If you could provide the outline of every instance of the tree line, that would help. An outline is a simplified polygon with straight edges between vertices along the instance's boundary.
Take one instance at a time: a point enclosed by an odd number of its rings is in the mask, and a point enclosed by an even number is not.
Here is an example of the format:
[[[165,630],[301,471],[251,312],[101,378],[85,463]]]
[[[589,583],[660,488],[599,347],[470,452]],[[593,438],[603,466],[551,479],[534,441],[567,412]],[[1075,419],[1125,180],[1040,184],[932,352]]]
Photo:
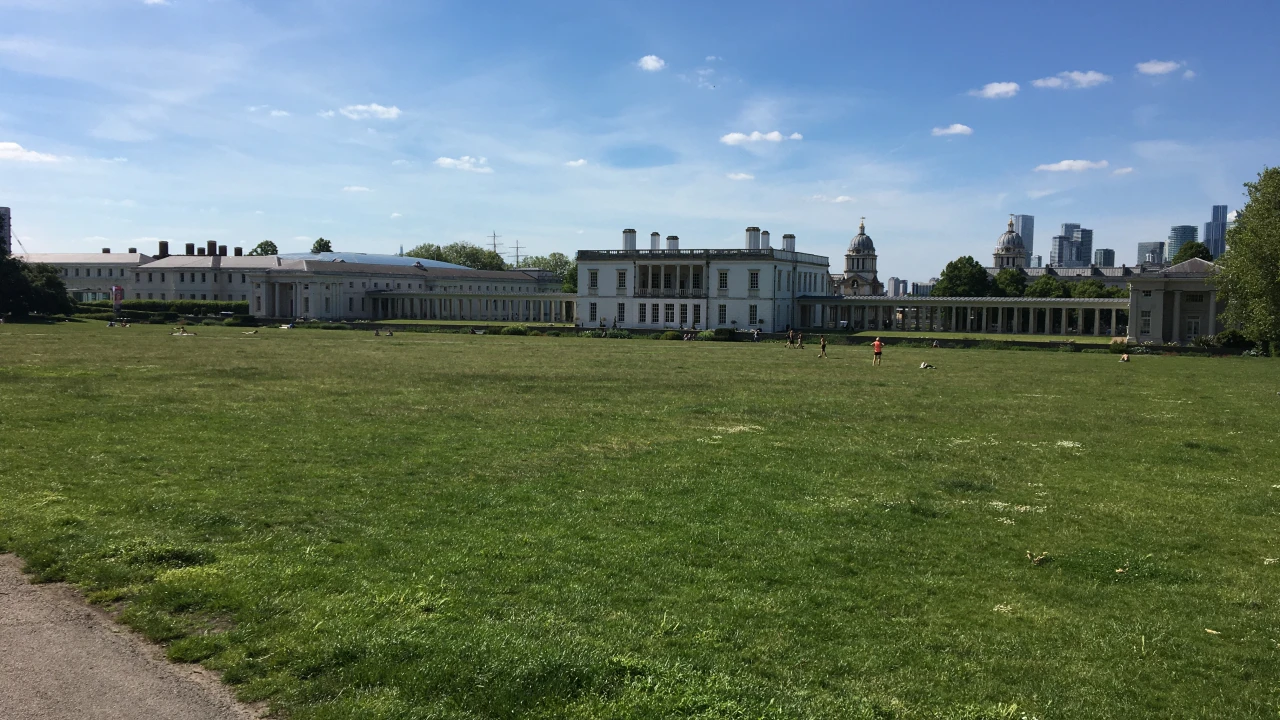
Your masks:
[[[994,277],[977,261],[971,256],[964,256],[948,263],[931,291],[931,295],[937,297],[1027,297],[1050,298],[1091,298],[1124,297],[1128,294],[1125,288],[1109,287],[1094,278],[1073,282],[1065,282],[1054,276],[1045,274],[1028,284],[1026,274],[1014,268],[1003,268]]]

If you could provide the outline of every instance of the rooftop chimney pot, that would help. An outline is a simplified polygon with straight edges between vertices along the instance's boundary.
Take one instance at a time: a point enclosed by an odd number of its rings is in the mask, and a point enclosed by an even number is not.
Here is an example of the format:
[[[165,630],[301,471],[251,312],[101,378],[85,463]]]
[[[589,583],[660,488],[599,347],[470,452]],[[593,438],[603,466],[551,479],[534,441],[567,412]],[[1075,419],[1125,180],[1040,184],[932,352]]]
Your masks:
[[[102,248],[102,253],[105,254],[110,254],[110,248]]]
[[[195,249],[195,243],[186,243],[185,247],[185,251],[186,255],[190,256],[196,254]]]
[[[128,253],[131,254],[136,254],[138,249],[130,247],[132,248],[128,248]]]
[[[234,255],[238,257],[243,255],[243,248],[238,246],[234,248]]]

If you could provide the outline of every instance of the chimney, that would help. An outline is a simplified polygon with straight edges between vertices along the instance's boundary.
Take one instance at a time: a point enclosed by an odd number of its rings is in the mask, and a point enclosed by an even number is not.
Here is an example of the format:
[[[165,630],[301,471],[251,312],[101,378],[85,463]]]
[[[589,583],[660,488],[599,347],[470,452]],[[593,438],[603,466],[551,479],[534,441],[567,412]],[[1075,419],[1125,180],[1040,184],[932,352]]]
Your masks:
[[[218,245],[218,256],[226,256],[228,249],[226,245]]]
[[[650,236],[650,249],[655,251],[661,249],[661,235],[657,232],[653,232]]]
[[[761,231],[761,240],[760,245],[761,249],[768,249],[771,247],[770,242],[770,233],[767,231]]]
[[[666,238],[667,245],[666,249],[669,251],[674,251],[679,250],[679,240],[678,236],[673,235]]]
[[[783,249],[788,252],[795,252],[795,234],[783,234]]]
[[[195,247],[195,243],[187,243],[185,246],[185,255],[191,256],[196,254]]]
[[[203,247],[199,247],[201,248],[197,248],[197,255],[200,256],[205,256],[206,254],[206,249]]]
[[[238,257],[243,255],[243,248],[238,246],[234,248],[234,255]]]
[[[128,248],[128,253],[131,254],[135,254],[137,253],[137,249],[135,248]]]
[[[754,226],[746,228],[746,249],[751,250],[757,250],[760,246],[760,229]]]
[[[636,230],[632,229],[623,229],[623,251],[635,251],[637,248],[637,243]]]
[[[165,258],[169,256],[169,245],[168,241],[158,241],[158,249],[157,258],[161,259]]]
[[[105,254],[110,254],[110,248],[102,248],[102,253]]]
[[[211,240],[206,242],[206,250],[205,254],[209,256],[217,255],[217,245],[216,241]]]

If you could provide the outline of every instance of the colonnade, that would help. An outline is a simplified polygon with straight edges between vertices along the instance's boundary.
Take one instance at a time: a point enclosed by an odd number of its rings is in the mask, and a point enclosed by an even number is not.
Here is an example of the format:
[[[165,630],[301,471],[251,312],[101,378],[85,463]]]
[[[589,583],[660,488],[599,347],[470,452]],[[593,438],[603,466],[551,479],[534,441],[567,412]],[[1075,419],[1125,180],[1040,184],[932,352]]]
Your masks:
[[[802,326],[830,329],[938,332],[969,332],[989,334],[1017,334],[1117,336],[1123,334],[1128,322],[1128,300],[1119,298],[1093,299],[1049,299],[1036,302],[994,303],[988,298],[944,298],[922,302],[895,300],[866,301],[854,298],[822,300],[803,298],[800,305],[810,307],[801,313]]]
[[[574,301],[561,298],[533,297],[504,297],[500,298],[468,296],[371,296],[373,319],[408,319],[550,323],[568,323],[574,321]]]
[[[705,264],[639,264],[636,273],[637,277],[634,297],[703,297],[706,289]],[[601,278],[600,283],[613,282],[615,278]]]

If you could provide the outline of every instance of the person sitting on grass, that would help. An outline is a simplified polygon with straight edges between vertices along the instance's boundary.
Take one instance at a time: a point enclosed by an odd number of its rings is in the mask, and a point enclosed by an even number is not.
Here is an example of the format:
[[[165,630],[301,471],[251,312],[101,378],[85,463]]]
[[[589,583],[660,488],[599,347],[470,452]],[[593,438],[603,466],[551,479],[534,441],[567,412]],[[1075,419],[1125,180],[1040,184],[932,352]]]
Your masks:
[[[375,333],[374,331],[375,336],[381,336],[380,330],[379,328],[375,328]]]
[[[1130,362],[1129,354],[1125,353],[1121,355],[1119,362],[1123,363],[1127,363]]]
[[[936,369],[936,367],[926,362],[922,362],[920,366],[920,369]]]

